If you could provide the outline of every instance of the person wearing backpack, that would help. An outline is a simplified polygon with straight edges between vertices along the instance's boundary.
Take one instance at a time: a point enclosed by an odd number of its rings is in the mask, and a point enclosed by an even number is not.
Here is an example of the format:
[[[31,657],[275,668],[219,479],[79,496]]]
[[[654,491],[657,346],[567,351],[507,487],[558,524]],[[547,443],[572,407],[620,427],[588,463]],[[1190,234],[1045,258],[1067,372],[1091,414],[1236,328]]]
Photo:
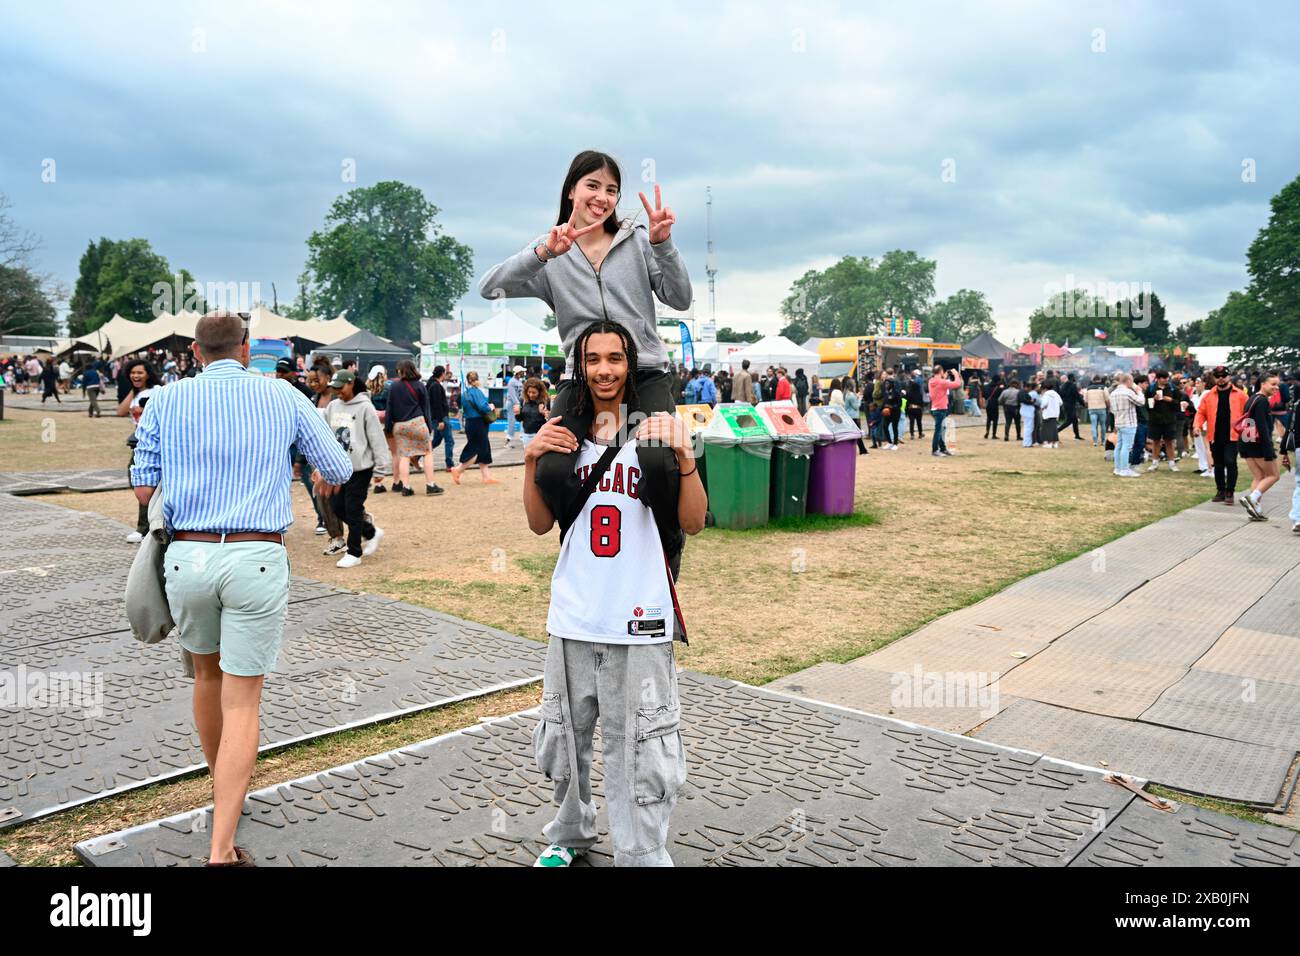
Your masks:
[[[549,636],[539,718],[533,730],[534,753],[539,771],[554,784],[555,817],[541,830],[549,843],[533,865],[546,868],[567,867],[598,842],[597,809],[592,792],[593,732],[601,724],[604,795],[615,866],[672,866],[668,845],[671,816],[687,772],[673,641],[687,639],[671,572],[664,555],[649,483],[659,479],[639,467],[639,446],[666,448],[676,459],[677,510],[674,525],[690,536],[704,528],[707,501],[687,428],[680,418],[661,411],[639,424],[634,441],[617,444],[627,427],[627,411],[637,407],[637,343],[631,334],[617,323],[600,319],[580,334],[573,346],[575,379],[570,391],[576,410],[592,424],[579,441],[557,415],[543,425],[525,451],[523,501],[530,531],[544,536],[560,521],[561,545],[552,580],[546,628]],[[534,481],[540,457],[552,453],[572,455],[578,487],[557,516]]]

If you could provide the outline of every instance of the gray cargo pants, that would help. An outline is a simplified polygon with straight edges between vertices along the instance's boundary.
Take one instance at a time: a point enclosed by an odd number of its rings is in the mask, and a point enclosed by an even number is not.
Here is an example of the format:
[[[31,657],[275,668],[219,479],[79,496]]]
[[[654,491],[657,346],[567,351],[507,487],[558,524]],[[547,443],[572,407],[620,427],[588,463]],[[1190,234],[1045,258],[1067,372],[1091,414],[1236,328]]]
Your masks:
[[[612,645],[551,637],[547,656],[540,718],[532,736],[538,767],[555,785],[554,795],[559,811],[543,831],[549,842],[576,849],[587,849],[597,841],[596,812],[591,790],[594,727],[599,717],[603,740],[604,786],[616,866],[672,866],[666,846],[670,816],[686,774],[685,752],[680,732],[680,705],[672,641],[653,645]]]

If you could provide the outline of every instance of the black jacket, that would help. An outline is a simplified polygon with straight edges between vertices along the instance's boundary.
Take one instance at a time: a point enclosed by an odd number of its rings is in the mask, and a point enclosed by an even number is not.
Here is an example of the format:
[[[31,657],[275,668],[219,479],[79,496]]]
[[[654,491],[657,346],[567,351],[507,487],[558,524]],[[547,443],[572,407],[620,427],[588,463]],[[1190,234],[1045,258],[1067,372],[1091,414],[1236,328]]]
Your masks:
[[[536,401],[524,400],[520,406],[520,421],[525,434],[536,434],[547,419],[541,411],[541,405]]]
[[[1079,405],[1080,395],[1078,385],[1074,382],[1067,380],[1058,390],[1063,403],[1063,411],[1067,419],[1073,416],[1078,405]]]
[[[892,379],[886,379],[881,382],[881,400],[883,405],[894,407],[900,407],[902,403],[903,394],[896,380]]]
[[[428,398],[429,411],[431,420],[435,423],[447,418],[449,411],[446,392],[442,384],[431,377],[427,384],[426,391]]]

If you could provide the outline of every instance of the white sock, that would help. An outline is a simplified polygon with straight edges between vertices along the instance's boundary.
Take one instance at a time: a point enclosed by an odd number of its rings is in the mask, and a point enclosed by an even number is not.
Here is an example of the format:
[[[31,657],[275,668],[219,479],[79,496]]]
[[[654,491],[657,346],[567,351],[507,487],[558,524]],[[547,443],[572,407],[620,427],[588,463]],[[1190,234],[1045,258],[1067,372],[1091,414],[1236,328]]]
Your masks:
[[[1262,496],[1260,490],[1255,490],[1250,493],[1250,497],[1253,503],[1258,504]]]

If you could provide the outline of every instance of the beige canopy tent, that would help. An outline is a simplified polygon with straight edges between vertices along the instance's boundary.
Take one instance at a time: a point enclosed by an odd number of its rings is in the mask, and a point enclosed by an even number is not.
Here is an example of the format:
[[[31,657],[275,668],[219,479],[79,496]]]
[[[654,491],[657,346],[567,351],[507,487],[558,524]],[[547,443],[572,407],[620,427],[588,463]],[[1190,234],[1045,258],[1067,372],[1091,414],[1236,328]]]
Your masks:
[[[135,322],[116,315],[102,326],[82,336],[69,340],[60,353],[78,348],[112,352],[114,356],[124,356],[161,344],[174,337],[193,340],[195,326],[200,317],[199,313],[183,311],[175,314],[165,311],[149,322]],[[361,331],[342,315],[332,320],[313,319],[304,321],[287,319],[259,306],[250,313],[250,336],[254,338],[298,338],[322,345],[331,345]]]
[[[332,345],[350,337],[361,330],[342,315],[332,320],[312,319],[303,321],[285,318],[259,305],[250,314],[250,335],[255,338],[297,338],[323,345]]]

